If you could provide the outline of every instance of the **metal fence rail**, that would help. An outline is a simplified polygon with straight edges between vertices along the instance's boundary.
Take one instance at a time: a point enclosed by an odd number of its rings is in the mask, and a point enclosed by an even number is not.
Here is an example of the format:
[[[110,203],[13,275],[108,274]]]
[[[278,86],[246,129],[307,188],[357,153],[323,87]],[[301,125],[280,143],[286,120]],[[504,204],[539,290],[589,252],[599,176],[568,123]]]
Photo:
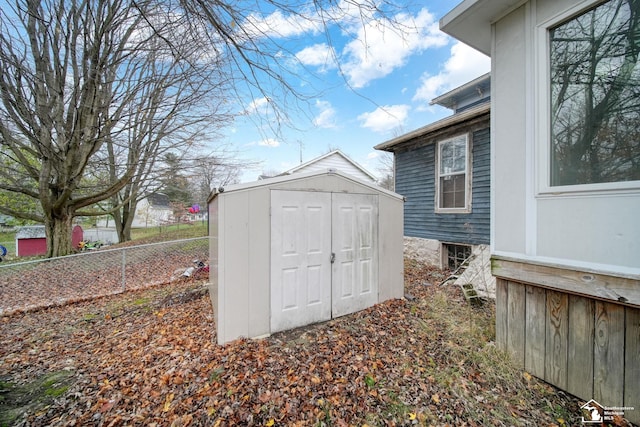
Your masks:
[[[0,315],[48,307],[122,292],[170,282],[178,270],[193,266],[193,260],[208,261],[209,237],[202,237],[111,249],[104,249],[62,257],[0,265]]]

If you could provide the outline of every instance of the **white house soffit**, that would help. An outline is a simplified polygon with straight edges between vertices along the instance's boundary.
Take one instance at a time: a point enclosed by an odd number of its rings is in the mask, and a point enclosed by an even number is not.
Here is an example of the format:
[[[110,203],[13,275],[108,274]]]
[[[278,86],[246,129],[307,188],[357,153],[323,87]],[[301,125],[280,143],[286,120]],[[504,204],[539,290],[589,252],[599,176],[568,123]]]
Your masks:
[[[442,119],[428,125],[375,146],[374,149],[387,151],[391,151],[390,148],[432,132],[470,120],[477,116],[484,114],[490,111],[490,102],[486,102],[477,106],[464,111]]]
[[[491,57],[491,24],[504,15],[518,6],[527,2],[522,0],[464,0],[448,13],[440,19],[440,29],[444,32],[487,55]]]
[[[221,193],[228,193],[249,190],[262,187],[270,187],[282,183],[297,181],[303,181],[312,178],[324,175],[331,175],[338,176],[343,179],[357,183],[366,187],[377,193],[381,193],[397,199],[403,200],[403,196],[370,182],[362,180],[339,170],[324,170],[305,173],[299,173],[288,175],[274,177],[252,182],[232,185],[222,188],[215,189],[207,200],[210,202]]]

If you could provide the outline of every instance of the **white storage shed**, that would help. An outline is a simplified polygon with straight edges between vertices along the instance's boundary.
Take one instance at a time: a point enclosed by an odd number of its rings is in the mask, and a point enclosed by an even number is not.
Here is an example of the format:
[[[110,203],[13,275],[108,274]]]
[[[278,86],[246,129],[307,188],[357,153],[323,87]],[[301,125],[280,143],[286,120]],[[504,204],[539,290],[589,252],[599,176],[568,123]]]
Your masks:
[[[218,344],[223,344],[240,337],[254,338],[352,313],[389,299],[402,298],[404,294],[403,273],[403,196],[337,171],[328,170],[273,178],[246,184],[237,185],[215,191],[209,199],[210,237],[210,293],[216,318]]]

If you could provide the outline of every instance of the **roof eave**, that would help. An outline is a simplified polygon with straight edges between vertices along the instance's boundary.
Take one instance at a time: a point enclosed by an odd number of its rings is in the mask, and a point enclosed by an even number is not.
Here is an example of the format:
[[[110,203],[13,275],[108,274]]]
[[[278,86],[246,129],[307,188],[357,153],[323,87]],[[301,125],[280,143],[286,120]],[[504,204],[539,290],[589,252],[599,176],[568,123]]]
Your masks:
[[[439,20],[440,29],[444,32],[485,54],[491,57],[491,25],[503,16],[526,2],[528,0],[464,0]]]
[[[456,114],[444,118],[428,125],[415,130],[375,146],[374,149],[385,151],[394,151],[393,148],[399,145],[417,138],[429,133],[470,120],[483,114],[490,112],[490,103],[486,102],[477,106]]]
[[[486,73],[480,76],[473,80],[465,84],[439,96],[431,100],[430,105],[439,105],[451,109],[455,107],[456,99],[458,96],[463,95],[471,89],[483,84],[489,84],[490,78],[490,73]]]

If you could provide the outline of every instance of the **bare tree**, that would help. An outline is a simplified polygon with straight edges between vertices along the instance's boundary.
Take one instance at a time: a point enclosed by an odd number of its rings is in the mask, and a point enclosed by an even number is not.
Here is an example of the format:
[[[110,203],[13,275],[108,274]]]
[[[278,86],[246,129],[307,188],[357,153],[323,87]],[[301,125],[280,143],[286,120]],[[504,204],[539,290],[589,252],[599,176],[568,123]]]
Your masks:
[[[202,205],[206,204],[208,198],[211,192],[216,188],[224,187],[228,185],[238,183],[241,171],[249,167],[256,166],[255,162],[248,163],[245,161],[241,163],[237,160],[235,154],[231,153],[227,155],[212,154],[208,156],[193,160],[193,176],[194,186],[197,190],[195,197],[197,202]]]
[[[409,33],[418,31],[416,27],[400,21],[407,11],[407,3],[390,0],[306,0],[291,2],[272,0],[245,3],[202,0],[179,0],[184,12],[196,32],[205,27],[207,36],[222,49],[229,58],[229,74],[235,78],[233,87],[238,99],[263,99],[270,114],[267,123],[261,123],[277,134],[283,125],[293,126],[290,119],[293,114],[311,115],[308,100],[317,98],[320,91],[314,87],[313,72],[305,78],[298,70],[306,68],[287,42],[291,37],[310,32],[324,36],[329,49],[330,61],[337,67],[346,85],[355,91],[341,66],[330,29],[331,25],[338,25],[343,33],[353,33],[362,28],[364,34],[369,23],[376,22],[379,29],[405,37]],[[366,35],[362,43],[367,47]]]
[[[328,27],[332,22],[366,23],[383,15],[390,16],[402,10],[400,6],[376,0],[334,2],[315,0],[298,3],[286,3],[270,0],[253,4],[198,0],[163,1],[159,0],[98,0],[87,2],[76,0],[15,0],[0,11],[0,88],[2,95],[0,114],[0,157],[12,166],[0,176],[0,193],[20,195],[38,201],[41,209],[26,213],[0,206],[0,211],[46,223],[49,257],[70,252],[71,227],[74,216],[114,212],[124,229],[144,186],[158,171],[157,156],[169,151],[169,146],[184,144],[203,134],[204,118],[209,118],[233,99],[264,98],[276,116],[269,121],[276,128],[287,122],[288,112],[301,112],[308,97],[317,97],[317,92],[303,92],[297,88],[306,87],[289,62],[297,57],[279,42],[285,39],[278,26],[265,24],[260,18],[275,10],[291,24],[326,35],[328,44],[333,45]],[[388,31],[412,30],[398,23]],[[207,100],[221,101],[212,108],[201,103]],[[219,95],[221,81],[231,89]]]
[[[389,152],[382,152],[378,158],[378,170],[381,175],[381,178],[379,182],[380,186],[388,190],[395,191],[395,173],[394,158],[394,154]]]
[[[195,134],[192,128],[213,115],[201,101],[217,98],[222,67],[219,52],[206,38],[185,30],[187,17],[178,15],[164,3],[147,0],[136,2],[100,0],[88,2],[72,0],[55,0],[41,1],[19,0],[11,7],[4,8],[0,15],[0,87],[2,95],[0,114],[0,138],[2,162],[12,166],[0,176],[0,191],[6,194],[16,194],[39,201],[41,212],[25,212],[0,206],[0,212],[45,223],[47,233],[47,256],[65,255],[71,250],[71,229],[74,216],[92,214],[82,210],[114,197],[129,184],[135,187],[135,178],[143,179],[160,151],[170,143],[187,141]],[[133,187],[123,199],[133,200],[135,191]]]

